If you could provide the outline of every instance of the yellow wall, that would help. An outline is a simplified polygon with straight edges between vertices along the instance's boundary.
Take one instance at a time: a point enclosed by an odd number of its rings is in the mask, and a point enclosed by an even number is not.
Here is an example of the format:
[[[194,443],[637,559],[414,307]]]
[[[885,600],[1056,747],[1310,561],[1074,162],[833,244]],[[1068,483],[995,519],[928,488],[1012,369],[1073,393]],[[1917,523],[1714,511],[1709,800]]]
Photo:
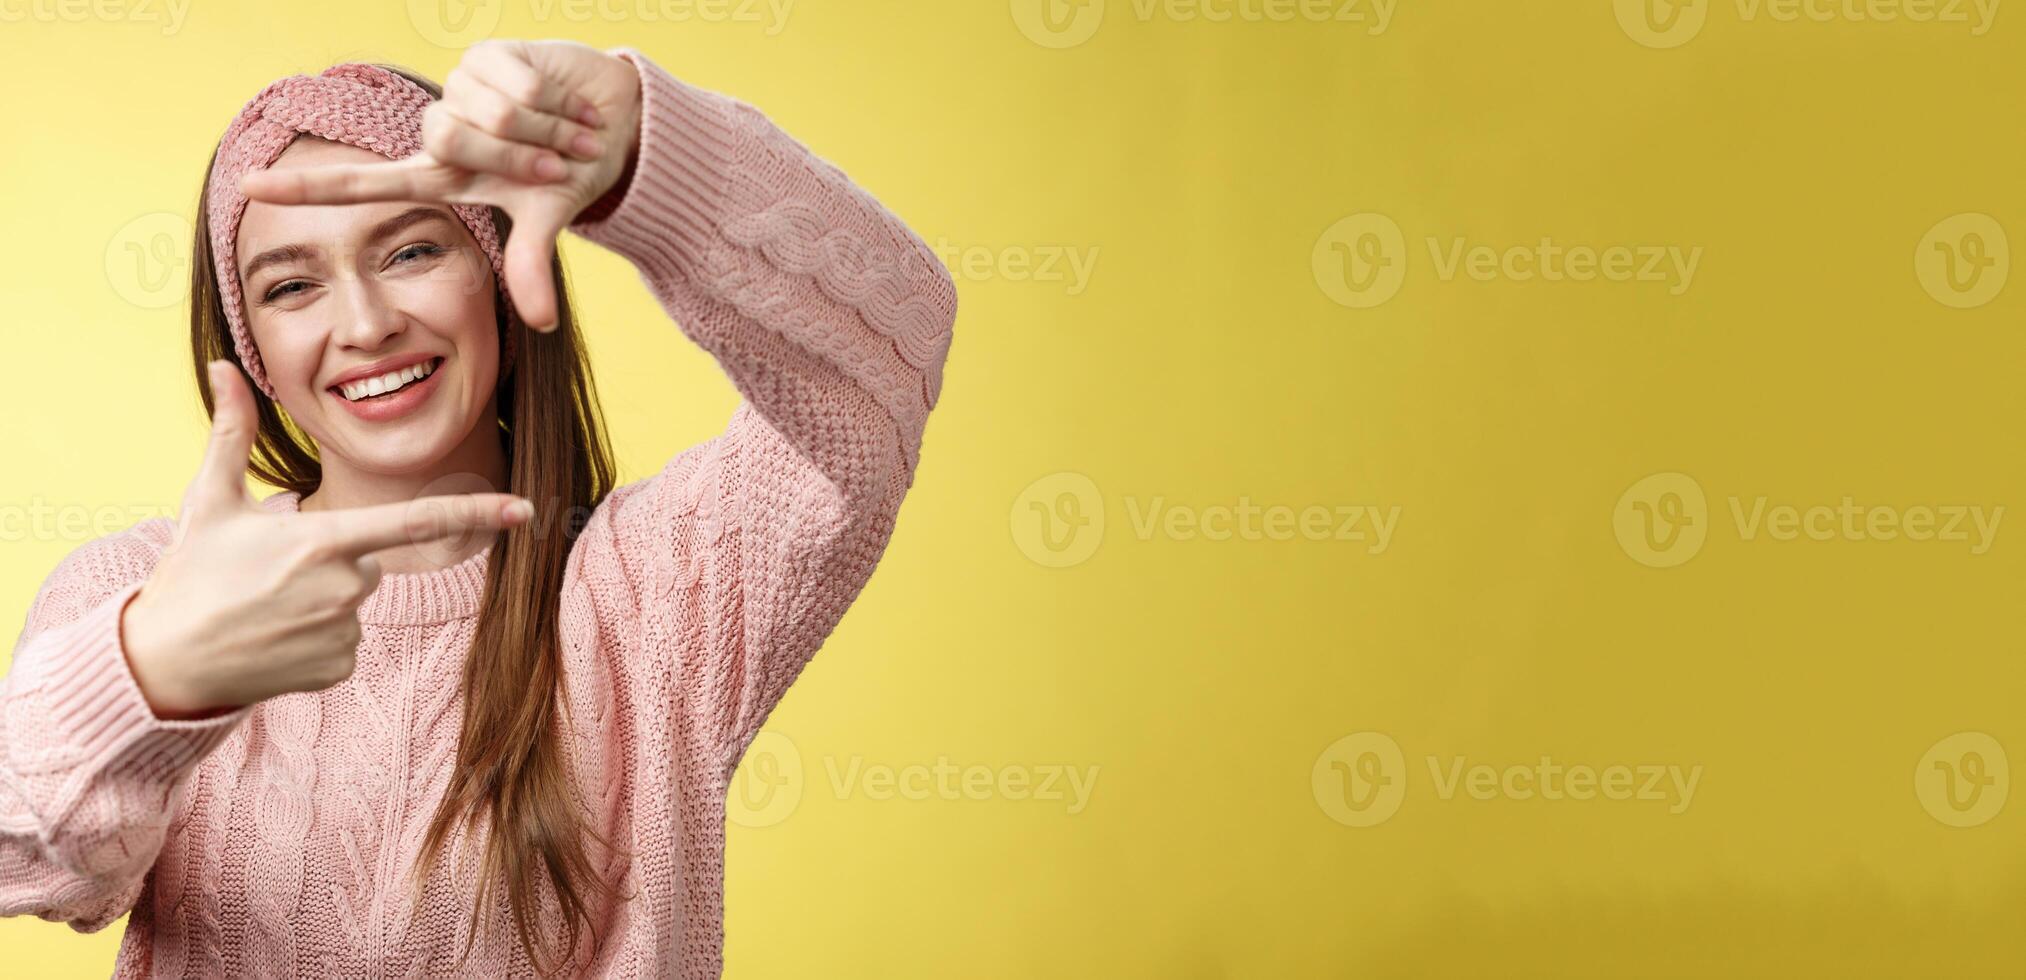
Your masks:
[[[180,0],[0,0],[1,268],[8,269],[0,410],[0,614],[18,625],[36,586],[96,518],[172,512],[205,438],[183,342],[187,226],[206,154],[232,113],[268,79],[349,59],[399,60],[440,78],[480,33],[635,45],[686,79],[748,99],[879,196],[947,255],[963,291],[957,339],[915,487],[881,570],[749,754],[730,814],[728,976],[897,977],[2019,976],[2026,971],[2026,799],[2004,800],[2013,764],[2026,764],[2022,421],[2026,283],[2002,284],[2026,220],[2016,96],[2026,78],[2026,13],[1950,0],[1702,0],[1672,24],[1625,3],[1415,2],[1260,0],[929,2],[802,0],[781,6],[623,0],[273,6]],[[734,395],[616,257],[574,239],[565,248],[629,480],[721,427]],[[19,918],[0,923],[5,973],[103,976],[122,927],[88,937]]]

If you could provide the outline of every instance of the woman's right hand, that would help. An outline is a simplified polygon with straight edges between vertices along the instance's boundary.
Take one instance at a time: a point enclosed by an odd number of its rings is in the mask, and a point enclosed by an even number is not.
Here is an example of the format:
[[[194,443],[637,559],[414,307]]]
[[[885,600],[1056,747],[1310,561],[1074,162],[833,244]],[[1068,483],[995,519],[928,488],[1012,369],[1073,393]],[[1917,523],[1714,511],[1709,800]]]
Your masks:
[[[491,533],[525,523],[532,509],[518,496],[502,493],[435,496],[354,510],[315,513],[267,511],[247,492],[244,480],[257,425],[251,392],[238,369],[222,359],[209,365],[215,407],[212,432],[205,459],[185,494],[174,538],[147,581],[121,614],[121,638],[131,671],[158,718],[194,718],[218,714],[280,694],[328,688],[351,676],[362,631],[356,612],[382,577],[374,551],[478,532]]]

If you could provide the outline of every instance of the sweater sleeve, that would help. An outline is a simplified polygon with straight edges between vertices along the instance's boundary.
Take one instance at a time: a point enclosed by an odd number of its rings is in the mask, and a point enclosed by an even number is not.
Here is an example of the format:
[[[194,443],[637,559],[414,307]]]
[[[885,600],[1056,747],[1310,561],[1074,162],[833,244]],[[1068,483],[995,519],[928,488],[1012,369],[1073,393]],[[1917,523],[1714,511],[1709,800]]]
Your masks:
[[[911,485],[928,412],[937,402],[957,304],[952,278],[920,238],[839,170],[788,137],[751,105],[680,82],[636,51],[616,49],[641,75],[643,104],[639,151],[629,176],[570,225],[573,231],[628,258],[685,335],[714,356],[742,397],[722,434],[676,455],[654,477],[614,490],[610,536],[648,618],[701,625],[700,634],[676,639],[667,670],[709,742],[722,778],[728,778],[762,723],[867,582],[889,538],[901,500]]]
[[[47,579],[33,604],[0,689],[0,916],[33,915],[95,933],[131,909],[163,845],[179,791],[199,762],[252,710],[250,706],[203,720],[157,719],[129,670],[120,633],[121,613],[145,582],[147,561],[135,553],[147,546],[117,537],[98,539],[72,552]]]

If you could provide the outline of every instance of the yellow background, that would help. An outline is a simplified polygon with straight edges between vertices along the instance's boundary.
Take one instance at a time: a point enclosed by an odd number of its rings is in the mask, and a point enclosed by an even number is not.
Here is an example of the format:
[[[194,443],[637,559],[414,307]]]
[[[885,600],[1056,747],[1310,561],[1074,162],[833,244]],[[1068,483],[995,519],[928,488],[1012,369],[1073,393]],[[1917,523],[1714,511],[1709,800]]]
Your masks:
[[[2026,13],[2002,7],[1991,25],[1864,21],[1820,0],[1821,21],[1709,1],[1667,37],[1622,25],[1610,2],[1405,2],[1377,34],[1372,21],[1207,19],[1111,0],[1052,36],[1037,1],[800,0],[784,20],[671,20],[678,0],[499,0],[445,17],[429,3],[191,5],[173,29],[160,0],[98,8],[0,0],[0,160],[8,305],[0,396],[0,618],[17,625],[47,571],[98,530],[21,531],[30,507],[172,513],[206,436],[188,368],[182,289],[190,214],[208,151],[234,112],[269,79],[350,59],[401,61],[440,79],[456,62],[454,19],[483,34],[633,45],[684,78],[755,103],[951,254],[963,299],[942,402],[931,421],[917,482],[880,570],[743,766],[729,839],[727,975],[739,977],[2017,977],[2026,972],[2026,798],[1959,828],[1915,779],[1936,779],[1929,748],[1961,731],[2026,765],[2025,515],[2008,512],[1990,542],[1746,537],[1731,507],[1854,503],[1902,519],[1922,505],[2021,505],[2025,282],[1959,310],[1916,271],[1930,228],[1964,212],[2026,236],[2026,144],[2013,107],[2026,74]],[[712,361],[681,338],[621,259],[573,238],[564,249],[628,480],[721,428],[735,398]],[[1701,248],[1691,284],[1443,276],[1430,241],[1471,245]],[[1530,765],[1702,767],[1692,803],[1443,795],[1429,767]],[[1135,526],[1151,508],[1208,518],[1243,499],[1261,507],[1400,507],[1387,548],[1320,535],[1188,535],[1185,524]],[[998,790],[904,798],[832,776],[939,762],[1041,777],[1059,765],[1097,773],[1085,806]],[[123,922],[92,937],[29,918],[0,921],[1,974],[87,977],[108,973]],[[1380,214],[1401,229],[1398,293],[1359,308],[1331,278],[1340,220]],[[1679,501],[1703,500],[1700,552],[1667,568],[1640,559],[1635,483],[1668,472]],[[1336,777],[1382,756],[1326,754],[1390,739],[1396,813],[1349,826]],[[1089,518],[1066,565],[1032,505]],[[1087,281],[1033,276],[1051,252],[1093,259]]]

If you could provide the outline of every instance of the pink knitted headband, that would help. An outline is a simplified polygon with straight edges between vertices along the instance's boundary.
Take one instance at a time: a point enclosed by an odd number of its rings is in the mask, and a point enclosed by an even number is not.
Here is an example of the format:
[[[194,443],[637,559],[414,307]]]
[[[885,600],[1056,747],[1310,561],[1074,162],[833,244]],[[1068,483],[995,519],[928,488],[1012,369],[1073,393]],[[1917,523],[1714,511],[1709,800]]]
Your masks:
[[[316,77],[296,75],[274,81],[244,107],[222,137],[210,177],[208,221],[216,278],[238,356],[256,385],[271,399],[275,396],[245,322],[236,258],[237,231],[247,203],[237,184],[242,173],[268,168],[297,136],[304,133],[368,149],[398,161],[420,150],[423,112],[433,99],[426,91],[400,75],[366,63],[344,63],[329,68]],[[499,376],[505,378],[515,353],[512,307],[506,292],[502,250],[489,207],[459,204],[451,206],[485,252],[493,268],[496,295],[509,316],[509,328],[502,339]]]

